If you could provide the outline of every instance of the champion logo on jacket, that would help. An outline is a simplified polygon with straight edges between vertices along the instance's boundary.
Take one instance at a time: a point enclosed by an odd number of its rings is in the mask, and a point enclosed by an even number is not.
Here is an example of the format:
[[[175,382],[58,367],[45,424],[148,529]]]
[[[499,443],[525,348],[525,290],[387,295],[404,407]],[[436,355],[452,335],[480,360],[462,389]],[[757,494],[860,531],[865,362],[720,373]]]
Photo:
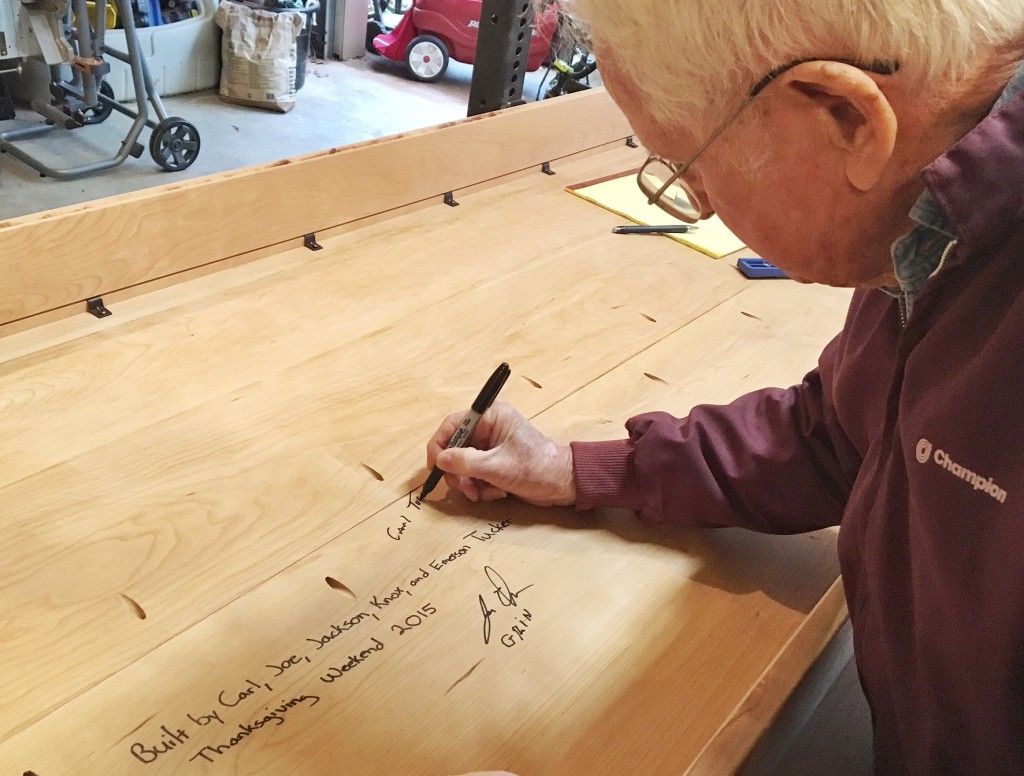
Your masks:
[[[923,437],[917,443],[916,454],[917,460],[923,464],[931,462],[939,466],[954,476],[963,480],[977,490],[981,490],[1001,503],[1005,503],[1008,493],[990,478],[977,473],[954,461],[947,452],[940,448],[933,449],[932,443]]]

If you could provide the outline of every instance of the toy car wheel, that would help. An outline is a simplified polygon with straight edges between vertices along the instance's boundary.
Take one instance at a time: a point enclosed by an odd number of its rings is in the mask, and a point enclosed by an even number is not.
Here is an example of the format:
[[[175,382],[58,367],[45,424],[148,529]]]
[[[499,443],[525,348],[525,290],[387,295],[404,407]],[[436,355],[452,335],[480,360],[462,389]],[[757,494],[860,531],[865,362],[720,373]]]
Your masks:
[[[149,145],[150,154],[156,163],[166,171],[180,171],[190,166],[197,158],[200,148],[200,139],[198,131],[194,125],[178,117],[169,117],[159,123],[152,132]]]
[[[444,74],[449,62],[449,54],[444,42],[435,36],[427,35],[421,35],[411,41],[406,51],[406,64],[413,77],[424,82],[432,82],[437,80]]]

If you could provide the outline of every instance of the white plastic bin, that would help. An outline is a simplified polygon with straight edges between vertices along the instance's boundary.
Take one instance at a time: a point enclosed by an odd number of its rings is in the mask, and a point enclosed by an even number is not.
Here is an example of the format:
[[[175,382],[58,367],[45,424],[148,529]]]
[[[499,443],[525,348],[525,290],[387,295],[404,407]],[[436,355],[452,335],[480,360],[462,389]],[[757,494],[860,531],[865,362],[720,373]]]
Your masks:
[[[219,83],[219,30],[215,24],[216,0],[196,0],[202,11],[198,17],[170,24],[137,29],[140,45],[146,59],[158,94],[165,96],[214,88]],[[112,70],[106,78],[113,88],[115,97],[119,101],[135,99],[135,90],[128,65],[107,57]],[[125,36],[122,30],[107,30],[106,41],[112,47],[126,52]]]

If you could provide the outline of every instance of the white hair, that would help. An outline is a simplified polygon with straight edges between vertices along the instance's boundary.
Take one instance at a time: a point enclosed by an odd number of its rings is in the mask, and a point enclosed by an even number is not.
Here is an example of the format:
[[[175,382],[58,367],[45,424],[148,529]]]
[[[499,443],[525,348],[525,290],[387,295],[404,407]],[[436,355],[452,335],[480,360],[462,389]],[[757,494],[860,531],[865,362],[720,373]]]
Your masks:
[[[802,58],[847,59],[863,63],[882,61],[899,63],[901,76],[924,93],[950,87],[975,74],[980,56],[1024,44],[1024,0],[561,0],[565,10],[583,24],[596,45],[599,63],[603,52],[614,57],[614,67],[640,91],[653,118],[661,122],[676,122],[685,117],[714,123],[746,96],[746,92],[771,69]]]

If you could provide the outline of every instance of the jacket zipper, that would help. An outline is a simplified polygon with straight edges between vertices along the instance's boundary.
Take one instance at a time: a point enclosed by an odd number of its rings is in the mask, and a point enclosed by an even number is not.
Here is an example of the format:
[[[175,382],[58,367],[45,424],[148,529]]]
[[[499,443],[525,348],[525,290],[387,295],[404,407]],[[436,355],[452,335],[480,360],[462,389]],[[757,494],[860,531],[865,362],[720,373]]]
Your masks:
[[[952,239],[947,245],[943,251],[938,265],[928,278],[934,278],[943,268],[947,259],[955,250],[958,244],[958,239]],[[906,295],[902,290],[897,298],[901,331],[906,328],[908,316],[906,299]]]

